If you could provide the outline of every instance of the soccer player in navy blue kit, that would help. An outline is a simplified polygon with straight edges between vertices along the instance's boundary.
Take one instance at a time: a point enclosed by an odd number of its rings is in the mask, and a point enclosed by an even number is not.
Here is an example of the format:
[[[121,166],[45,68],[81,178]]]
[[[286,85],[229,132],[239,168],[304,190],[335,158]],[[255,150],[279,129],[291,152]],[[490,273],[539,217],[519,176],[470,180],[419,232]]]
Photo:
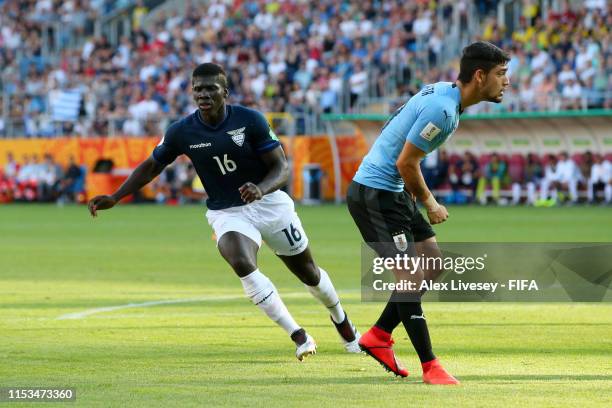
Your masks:
[[[288,165],[278,139],[261,113],[241,106],[225,104],[229,94],[226,74],[221,66],[210,62],[196,67],[192,75],[193,98],[198,108],[194,113],[171,125],[151,156],[138,166],[122,186],[114,194],[94,197],[89,203],[91,216],[96,216],[98,210],[110,209],[124,197],[137,191],[152,180],[181,154],[189,156],[208,194],[206,216],[216,235],[219,252],[239,277],[246,295],[272,320],[282,327],[296,344],[296,357],[301,361],[305,356],[316,353],[316,343],[295,321],[285,306],[274,285],[257,267],[257,254],[262,242],[266,242],[286,265],[305,285],[312,295],[327,308],[347,352],[360,353],[358,344],[359,334],[345,313],[328,274],[315,264],[308,246],[308,240],[290,197],[279,189],[288,182]]]
[[[443,223],[448,217],[447,209],[435,201],[422,176],[419,164],[426,155],[444,143],[456,130],[462,110],[481,101],[501,103],[504,90],[510,83],[506,74],[509,55],[494,45],[486,42],[476,42],[463,49],[458,80],[454,82],[440,82],[426,86],[397,111],[387,123],[371,149],[362,162],[348,190],[347,197],[348,208],[364,239],[382,257],[393,257],[408,250],[412,255],[423,254],[430,258],[441,256],[431,224]],[[363,334],[359,343],[363,350],[396,375],[406,377],[409,373],[395,358],[391,333],[402,322],[422,364],[424,382],[430,384],[459,384],[457,380],[444,369],[433,353],[429,334],[420,299],[421,292],[394,293],[374,326]],[[414,280],[435,278],[440,271],[419,271]],[[430,224],[426,221],[417,208],[415,197],[425,206]],[[401,272],[394,270],[396,278]]]

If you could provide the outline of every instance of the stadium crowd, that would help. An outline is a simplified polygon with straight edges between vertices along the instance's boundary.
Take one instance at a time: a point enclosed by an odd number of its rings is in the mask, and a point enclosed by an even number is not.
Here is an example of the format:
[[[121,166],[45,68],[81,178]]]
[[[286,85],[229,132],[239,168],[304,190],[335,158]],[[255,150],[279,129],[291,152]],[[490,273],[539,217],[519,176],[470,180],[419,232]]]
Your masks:
[[[495,153],[476,156],[468,151],[460,155],[447,153],[442,149],[439,154],[430,154],[422,164],[422,169],[426,182],[439,198],[448,204],[491,203],[499,204],[549,206],[560,204],[595,203],[612,204],[612,155],[604,156],[587,152],[570,156],[563,152],[557,155],[551,154],[540,157],[534,154],[508,156]],[[77,165],[73,157],[65,168],[56,163],[53,157],[47,154],[40,160],[37,155],[25,156],[18,163],[10,152],[7,157],[7,164],[0,171],[0,202],[63,202],[83,201],[85,192],[86,167]],[[206,198],[206,193],[192,165],[185,156],[180,156],[176,162],[166,168],[151,186],[151,190],[135,197],[135,201],[154,201],[161,204],[181,204],[199,202]]]
[[[538,206],[551,206],[564,203],[571,205],[581,202],[612,204],[612,155],[603,156],[589,151],[571,156],[566,152],[541,156],[531,153],[524,155],[519,154],[505,155],[495,153],[476,156],[467,151],[460,155],[450,155],[443,150],[436,154],[429,154],[422,163],[422,171],[428,185],[438,197],[448,204],[463,204],[467,203],[517,205],[521,203]]]
[[[85,202],[87,190],[86,179],[88,171],[111,174],[113,166],[112,160],[106,159],[100,159],[92,169],[78,164],[74,157],[70,157],[68,165],[63,166],[56,162],[52,154],[45,154],[42,159],[36,154],[24,155],[20,161],[16,160],[13,154],[9,152],[6,158],[6,164],[0,170],[0,203],[19,202],[56,202],[60,204],[72,202]],[[199,202],[206,198],[206,193],[192,165],[186,156],[180,156],[175,163],[165,169],[159,177],[155,179],[150,188],[140,192],[132,199],[136,202],[154,201],[161,204],[181,204]]]
[[[232,102],[271,112],[286,112],[294,114],[336,112],[347,99],[349,111],[364,97],[395,97],[403,101],[425,83],[456,79],[459,46],[450,27],[459,24],[460,33],[482,20],[471,39],[483,38],[511,51],[510,74],[512,84],[501,110],[549,110],[612,107],[612,59],[609,28],[612,24],[612,5],[600,0],[565,3],[561,12],[549,11],[545,19],[536,0],[523,0],[520,25],[511,33],[491,15],[497,8],[497,0],[380,1],[334,0],[308,1],[210,0],[204,8],[196,1],[180,15],[176,10],[158,13],[153,22],[143,23],[149,9],[139,0],[132,9],[131,33],[112,46],[107,37],[88,35],[100,14],[133,1],[111,2],[100,0],[27,0],[0,0],[0,55],[2,92],[10,97],[9,111],[0,122],[0,134],[17,131],[29,136],[51,136],[56,134],[105,135],[116,132],[130,135],[155,134],[169,121],[193,110],[188,90],[191,67],[211,60],[227,66]],[[73,47],[62,47],[59,55],[47,55],[42,44],[48,20],[57,19],[69,28],[59,40],[72,45],[71,39],[85,39]],[[69,121],[54,116],[53,102],[74,111]],[[389,93],[388,84],[396,84]]]
[[[19,163],[12,154],[8,152],[5,166],[0,171],[0,203],[16,202],[56,202],[61,203],[68,202],[83,201],[84,197],[78,196],[85,191],[85,177],[86,169],[76,163],[72,156],[68,165],[63,167],[55,161],[52,155],[47,154],[41,159],[36,155],[25,155]]]

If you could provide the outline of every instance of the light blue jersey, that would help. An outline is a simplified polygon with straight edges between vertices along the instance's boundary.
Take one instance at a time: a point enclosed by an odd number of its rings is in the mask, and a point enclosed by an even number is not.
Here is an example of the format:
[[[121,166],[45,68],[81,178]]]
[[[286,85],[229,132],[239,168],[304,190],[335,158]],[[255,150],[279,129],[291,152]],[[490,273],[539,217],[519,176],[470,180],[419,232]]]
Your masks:
[[[404,183],[396,166],[397,159],[404,146],[405,142],[409,142],[426,153],[430,153],[441,145],[451,136],[458,126],[460,111],[460,91],[453,82],[439,82],[434,84],[428,85],[395,112],[382,129],[381,133],[368,153],[364,158],[353,180],[359,183],[369,187],[398,192],[404,190]]]

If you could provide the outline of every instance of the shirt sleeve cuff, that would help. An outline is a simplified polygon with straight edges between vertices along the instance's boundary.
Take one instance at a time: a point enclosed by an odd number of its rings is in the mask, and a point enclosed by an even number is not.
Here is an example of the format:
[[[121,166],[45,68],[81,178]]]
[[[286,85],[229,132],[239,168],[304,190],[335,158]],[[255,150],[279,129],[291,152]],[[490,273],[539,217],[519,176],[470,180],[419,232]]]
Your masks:
[[[274,149],[280,145],[279,141],[272,140],[258,146],[255,148],[256,152],[261,153],[265,153]]]

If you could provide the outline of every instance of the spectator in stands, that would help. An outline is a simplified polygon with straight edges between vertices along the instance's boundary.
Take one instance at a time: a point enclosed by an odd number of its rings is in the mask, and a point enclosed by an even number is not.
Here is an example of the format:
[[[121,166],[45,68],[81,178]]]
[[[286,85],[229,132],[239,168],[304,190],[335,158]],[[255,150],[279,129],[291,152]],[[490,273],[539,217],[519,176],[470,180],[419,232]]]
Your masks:
[[[535,154],[529,153],[527,156],[524,175],[527,189],[527,204],[534,205],[536,201],[536,188],[539,184],[543,176],[542,166],[538,158]]]
[[[546,110],[553,105],[553,101],[558,97],[557,88],[558,88],[557,79],[556,75],[548,74],[544,79],[535,89],[535,104],[538,110]]]
[[[599,155],[595,155],[593,164],[590,171],[590,175],[587,186],[587,195],[588,201],[591,205],[596,202],[596,195],[597,191],[602,190],[604,191],[604,204],[612,204],[612,164],[607,160],[603,159],[603,157]]]
[[[167,166],[157,178],[153,181],[152,186],[153,191],[155,196],[155,200],[157,204],[162,204],[166,203],[169,199],[176,198],[176,193],[172,188],[174,181],[174,175],[175,175],[173,166]]]
[[[446,150],[441,149],[435,151],[439,151],[439,155],[437,163],[435,177],[436,175],[435,187],[433,188],[438,188],[445,183],[447,178],[450,161]]]
[[[563,86],[562,94],[563,100],[563,105],[562,105],[564,109],[572,109],[577,110],[581,108],[582,87],[578,80],[570,78],[566,82]]]
[[[449,161],[448,160],[448,155],[445,150],[436,150],[426,156],[425,159],[421,161],[421,169],[426,183],[431,191],[438,189],[446,180],[448,172]]]
[[[13,199],[14,183],[2,172],[0,172],[0,204],[7,203],[11,202]]]
[[[454,202],[460,203],[471,202],[475,196],[478,177],[478,164],[476,159],[472,153],[466,150],[461,160],[458,161],[456,165],[449,164],[448,176],[454,198]],[[467,189],[469,195],[466,196],[462,190]]]
[[[519,182],[514,181],[512,188],[513,193],[512,200],[512,204],[515,205],[519,204],[521,198],[522,190],[523,185],[526,189],[526,204],[530,205],[534,205],[536,201],[536,187],[540,184],[543,174],[541,165],[536,155],[530,152],[527,156],[521,176],[522,180]]]
[[[135,9],[134,10],[132,16],[132,26],[136,29],[138,29],[142,26],[145,15],[146,16],[148,12],[148,8],[144,5],[144,1],[142,0],[137,0]]]
[[[363,66],[360,60],[356,60],[354,66],[354,70],[349,79],[350,89],[350,105],[352,109],[357,102],[360,96],[364,94],[367,89],[368,85],[368,75]]]
[[[59,186],[58,202],[62,203],[68,201],[75,201],[77,193],[81,192],[84,176],[83,171],[76,162],[74,156],[71,155],[69,159],[69,164],[65,173],[59,182]]]
[[[460,191],[461,183],[461,173],[459,168],[456,163],[449,163],[448,174],[448,181],[451,187],[451,193],[445,201],[447,204],[462,203],[467,202],[467,197]]]
[[[39,171],[38,170],[38,158],[35,154],[30,157],[29,155],[24,155],[23,163],[20,167],[16,177],[17,185],[17,189],[15,192],[15,199],[19,201],[26,201],[31,202],[36,200],[37,196]]]
[[[11,180],[15,179],[19,170],[19,166],[17,162],[15,161],[14,156],[12,152],[8,152],[6,158],[6,163],[4,167],[4,175],[7,179]]]
[[[174,10],[150,19],[145,2],[140,0],[131,8],[132,30],[113,44],[104,36],[94,37],[94,19],[132,3],[127,1],[101,1],[77,2],[0,0],[0,64],[4,78],[3,91],[10,99],[8,116],[2,118],[5,133],[23,135],[26,131],[34,136],[56,134],[47,118],[51,108],[46,102],[41,105],[35,96],[49,91],[77,87],[83,95],[92,95],[89,120],[57,126],[71,132],[88,133],[105,129],[105,121],[109,119],[108,131],[122,129],[128,111],[141,100],[131,101],[130,96],[138,92],[144,96],[154,88],[155,117],[175,118],[192,109],[186,88],[189,82],[188,74],[180,70],[204,59],[226,63],[231,71],[239,71],[238,80],[231,79],[233,101],[265,109],[288,111],[293,85],[297,83],[304,93],[327,98],[324,104],[316,104],[315,112],[348,109],[360,99],[367,102],[367,97],[406,97],[417,92],[424,82],[455,79],[456,43],[474,34],[472,28],[481,20],[485,39],[514,50],[510,70],[517,85],[530,78],[529,86],[518,87],[524,102],[513,102],[509,91],[503,109],[581,109],[583,97],[589,108],[612,107],[611,56],[608,49],[610,12],[606,7],[591,7],[593,2],[562,2],[560,12],[553,7],[539,11],[538,1],[515,2],[521,15],[519,27],[502,27],[485,13],[495,9],[497,1],[478,0],[472,8],[469,1],[408,2],[397,0],[375,3],[352,0],[339,2],[335,0],[270,2],[243,2],[211,1],[206,8],[188,7],[183,15]],[[323,74],[320,68],[327,68],[340,81],[328,84],[336,97],[334,102],[326,84],[318,81]],[[125,133],[142,134],[151,125],[128,123]],[[54,27],[43,28],[48,19],[62,22],[66,28],[63,38]],[[552,92],[548,91],[557,78],[561,88]],[[110,116],[97,122],[93,120],[94,113]],[[112,97],[112,109],[99,109]],[[368,87],[367,78],[377,78],[376,86]],[[468,111],[495,109],[489,104]],[[561,107],[556,92],[564,93]]]
[[[55,200],[59,186],[59,182],[61,178],[61,167],[56,163],[50,154],[46,154],[44,157],[44,161],[40,167],[38,181],[38,201],[50,202]]]
[[[565,62],[562,67],[562,69],[558,76],[559,83],[563,86],[565,86],[567,82],[571,80],[576,81],[577,77],[576,72],[572,69],[572,65],[568,62]]]
[[[338,96],[335,90],[331,87],[329,83],[323,85],[321,92],[319,106],[320,112],[325,113],[331,113],[337,105],[338,101]]]
[[[580,159],[577,164],[578,164],[579,170],[581,174],[587,176],[591,173],[591,169],[595,161],[595,157],[591,151],[586,151],[585,153],[581,155]]]
[[[544,169],[544,176],[542,180],[540,192],[540,198],[536,204],[538,206],[543,206],[554,205],[557,201],[557,196],[560,179],[560,173],[557,159],[555,155],[549,154],[547,157],[547,162]],[[552,187],[552,196],[548,195]]]
[[[489,161],[485,166],[484,172],[478,180],[477,195],[480,204],[486,204],[487,200],[486,189],[490,184],[492,191],[491,195],[494,203],[499,204],[501,187],[506,175],[507,167],[507,163],[499,157],[498,153],[493,153]]]
[[[590,77],[584,81],[583,96],[585,98],[586,104],[588,109],[593,109],[602,108],[604,104],[604,95],[605,89],[600,88],[596,85],[594,77]]]
[[[548,69],[548,66],[550,62],[550,58],[548,53],[542,48],[538,48],[531,60],[531,70],[533,71],[540,70],[544,71]]]
[[[13,200],[14,192],[16,188],[16,179],[19,169],[18,163],[14,160],[14,156],[11,152],[7,152],[7,161],[2,172],[0,172],[0,203],[10,202]]]
[[[155,196],[155,201],[159,204],[183,204],[192,200],[193,192],[193,181],[196,174],[191,163],[189,161],[186,156],[182,155],[171,165],[166,167],[160,175],[154,182],[152,186]]]
[[[536,94],[535,90],[532,85],[532,81],[531,78],[524,78],[522,81],[519,93],[519,98],[521,109],[525,111],[530,111],[535,110],[536,106],[537,106],[535,102]]]
[[[569,156],[568,152],[562,152],[559,157],[558,167],[559,177],[559,189],[562,191],[569,191],[570,204],[574,204],[578,202],[578,184],[583,178],[579,168],[574,161]]]

